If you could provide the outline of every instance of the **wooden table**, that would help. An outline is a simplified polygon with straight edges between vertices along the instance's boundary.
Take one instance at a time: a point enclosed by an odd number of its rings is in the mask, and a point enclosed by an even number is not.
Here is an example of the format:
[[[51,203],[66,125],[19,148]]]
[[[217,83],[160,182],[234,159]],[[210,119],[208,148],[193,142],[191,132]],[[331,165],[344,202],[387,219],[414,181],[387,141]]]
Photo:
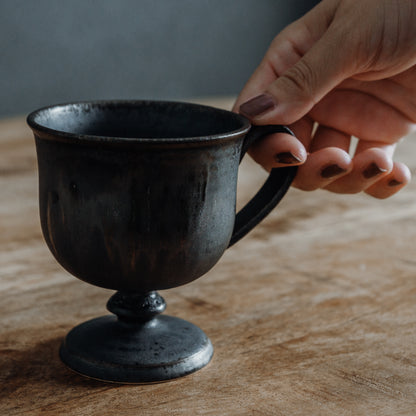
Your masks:
[[[306,193],[292,189],[278,208],[247,237],[227,252],[215,268],[202,278],[188,285],[164,292],[169,314],[189,320],[202,327],[215,345],[214,359],[205,369],[184,378],[162,384],[142,385],[113,385],[87,379],[70,372],[60,361],[57,353],[62,337],[77,323],[106,313],[105,304],[112,292],[91,286],[72,277],[55,262],[42,239],[38,218],[36,162],[33,140],[23,118],[0,121],[0,415],[322,415],[416,415],[416,183],[412,184],[391,199],[379,201],[364,195],[342,196],[320,191]],[[247,158],[240,171],[239,203],[248,198],[264,179],[264,172]],[[416,136],[400,145],[397,157],[416,168]],[[229,107],[230,101],[224,100],[213,103]]]

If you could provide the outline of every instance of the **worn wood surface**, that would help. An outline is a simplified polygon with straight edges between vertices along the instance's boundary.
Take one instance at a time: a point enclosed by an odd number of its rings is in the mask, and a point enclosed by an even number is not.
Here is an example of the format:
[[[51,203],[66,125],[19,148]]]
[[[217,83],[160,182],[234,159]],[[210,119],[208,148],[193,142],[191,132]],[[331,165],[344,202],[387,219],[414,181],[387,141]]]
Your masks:
[[[416,415],[416,183],[389,200],[378,201],[364,195],[342,196],[321,192],[305,193],[292,189],[278,208],[253,232],[227,252],[215,268],[202,278],[188,285],[162,293],[168,304],[167,313],[187,319],[199,325],[212,340],[215,350],[213,361],[204,369],[185,378],[161,384],[135,386],[106,384],[86,379],[71,372],[60,362],[57,353],[61,340],[73,326],[83,321],[106,313],[105,304],[111,292],[84,283],[70,276],[53,259],[42,239],[38,217],[36,164],[33,139],[22,117],[0,123],[0,415],[321,415]],[[239,191],[240,203],[247,198],[264,179],[264,173],[252,162],[245,160],[241,169]],[[416,167],[416,141],[416,137],[401,144],[397,157]],[[222,101],[217,105],[228,106],[230,102]]]

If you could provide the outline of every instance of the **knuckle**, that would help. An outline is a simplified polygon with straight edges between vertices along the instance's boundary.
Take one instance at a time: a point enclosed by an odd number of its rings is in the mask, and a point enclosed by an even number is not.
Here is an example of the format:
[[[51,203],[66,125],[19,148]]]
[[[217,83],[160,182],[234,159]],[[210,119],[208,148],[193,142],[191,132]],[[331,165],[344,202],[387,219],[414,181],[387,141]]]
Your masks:
[[[315,104],[313,100],[313,93],[315,89],[316,83],[316,77],[315,73],[309,64],[304,60],[300,60],[297,64],[292,67],[281,76],[281,81],[287,84],[287,87],[291,90],[292,94],[294,94],[303,101],[307,101],[311,103],[311,104]]]

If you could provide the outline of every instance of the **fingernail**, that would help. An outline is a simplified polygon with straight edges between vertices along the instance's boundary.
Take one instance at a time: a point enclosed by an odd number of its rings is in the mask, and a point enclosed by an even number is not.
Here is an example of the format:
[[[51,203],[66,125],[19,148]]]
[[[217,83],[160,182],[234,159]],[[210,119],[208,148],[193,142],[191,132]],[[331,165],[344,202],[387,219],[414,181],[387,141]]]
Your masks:
[[[373,162],[362,172],[362,175],[367,179],[369,179],[374,177],[382,173],[387,172],[387,169],[384,169],[380,168],[377,164]]]
[[[403,182],[401,182],[395,179],[393,179],[389,181],[388,184],[389,187],[393,187],[398,186],[403,184]]]
[[[267,112],[271,110],[277,106],[273,98],[270,95],[262,94],[242,104],[239,109],[240,114],[244,115],[248,117],[253,117],[258,116]]]
[[[275,155],[274,158],[277,163],[288,164],[296,164],[301,163],[304,161],[290,152],[282,152]]]
[[[321,170],[321,177],[326,178],[331,178],[335,176],[337,176],[348,171],[345,169],[336,164],[332,164],[325,167]]]

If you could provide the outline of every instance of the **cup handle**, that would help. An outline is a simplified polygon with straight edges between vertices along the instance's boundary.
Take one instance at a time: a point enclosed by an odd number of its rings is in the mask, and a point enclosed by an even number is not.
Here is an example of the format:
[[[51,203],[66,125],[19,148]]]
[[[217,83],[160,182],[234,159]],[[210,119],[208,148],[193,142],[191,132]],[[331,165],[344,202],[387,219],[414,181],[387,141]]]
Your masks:
[[[228,247],[230,247],[243,237],[265,218],[281,200],[288,190],[296,174],[297,170],[296,166],[291,167],[277,168],[272,169],[266,181],[260,189],[254,196],[236,215],[234,227],[231,239]],[[268,125],[264,126],[252,126],[244,140],[241,153],[240,162],[249,148],[252,144],[266,135],[274,133],[287,133],[293,136],[295,135],[288,127],[279,125]]]

